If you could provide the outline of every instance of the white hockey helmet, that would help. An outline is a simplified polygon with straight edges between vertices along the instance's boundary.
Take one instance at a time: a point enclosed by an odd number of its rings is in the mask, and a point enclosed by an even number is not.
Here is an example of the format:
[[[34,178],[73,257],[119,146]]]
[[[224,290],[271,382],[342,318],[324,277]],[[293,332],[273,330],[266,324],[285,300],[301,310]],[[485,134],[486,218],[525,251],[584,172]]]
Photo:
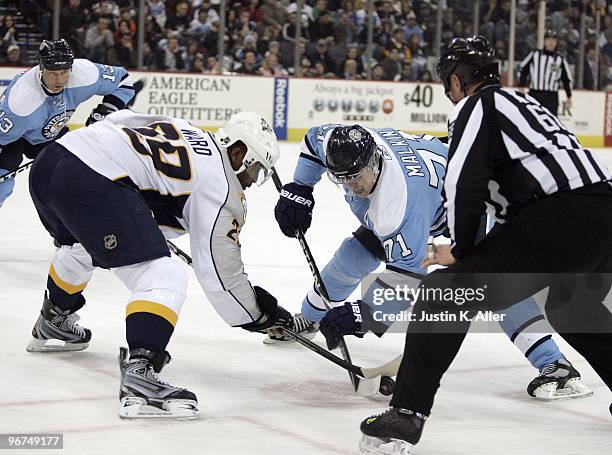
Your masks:
[[[279,157],[280,152],[276,135],[267,121],[260,115],[250,112],[240,112],[232,116],[218,131],[216,135],[221,145],[227,149],[238,140],[246,145],[247,151],[240,168],[235,171],[236,175],[247,170],[256,184],[262,185],[272,173],[272,169]]]

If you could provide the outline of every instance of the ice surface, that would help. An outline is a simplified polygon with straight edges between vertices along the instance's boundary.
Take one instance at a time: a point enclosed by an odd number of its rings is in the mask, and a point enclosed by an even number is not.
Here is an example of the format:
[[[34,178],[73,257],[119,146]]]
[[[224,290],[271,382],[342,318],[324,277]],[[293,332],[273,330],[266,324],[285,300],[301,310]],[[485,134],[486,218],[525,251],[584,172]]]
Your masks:
[[[0,433],[64,433],[64,454],[305,454],[355,454],[359,436],[358,423],[365,417],[386,407],[387,398],[366,399],[353,394],[345,371],[299,346],[263,346],[262,336],[227,327],[208,304],[191,271],[188,297],[169,348],[174,358],[162,375],[174,384],[189,387],[199,397],[201,420],[186,422],[144,422],[122,421],[118,418],[118,347],[124,344],[124,308],[128,292],[112,273],[98,269],[86,291],[88,304],[81,312],[83,323],[94,331],[90,348],[84,352],[53,354],[26,354],[25,349],[42,300],[50,258],[54,251],[51,240],[40,224],[28,194],[26,175],[19,175],[15,193],[0,210],[0,362]],[[586,362],[557,336],[564,351],[596,393],[590,398],[558,402],[534,402],[524,390],[536,372],[503,334],[470,334],[443,382],[416,454],[609,454],[612,443],[612,419],[607,411],[612,395]],[[296,240],[283,238],[274,221],[275,190],[271,182],[247,192],[249,207],[247,222],[241,236],[245,265],[253,283],[267,288],[291,311],[296,311],[312,279]],[[337,189],[326,180],[315,190],[316,204],[313,226],[306,237],[321,268],[331,256],[335,248],[357,225]],[[402,351],[403,335],[391,334],[380,340],[370,334],[362,340],[348,339],[355,362],[366,367],[381,364]],[[284,181],[290,180],[297,154],[295,145],[284,143],[278,169]],[[612,168],[612,150],[599,151]],[[177,245],[187,248],[187,239],[177,239]]]

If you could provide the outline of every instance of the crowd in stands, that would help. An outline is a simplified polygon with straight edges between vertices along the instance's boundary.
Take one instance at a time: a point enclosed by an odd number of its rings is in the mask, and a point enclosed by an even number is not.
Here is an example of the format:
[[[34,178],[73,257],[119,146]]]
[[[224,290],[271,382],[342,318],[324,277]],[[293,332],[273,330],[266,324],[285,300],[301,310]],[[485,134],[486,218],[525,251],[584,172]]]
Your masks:
[[[145,22],[144,69],[218,74],[233,72],[243,74],[358,79],[366,79],[368,26],[367,0],[306,0],[299,19],[296,2],[289,0],[254,0],[226,1],[226,10],[223,60],[218,59],[220,0],[146,0]],[[437,0],[376,0],[374,13],[372,79],[395,81],[429,81],[436,78],[432,73],[436,28]],[[66,0],[61,11],[61,36],[69,40],[77,55],[99,62],[133,68],[137,65],[136,44],[139,0]],[[585,52],[585,88],[592,88],[595,78],[599,76],[600,88],[612,84],[612,14],[603,7],[600,35],[595,37],[595,15],[597,0],[592,0],[587,6],[587,46]],[[578,67],[580,18],[582,1],[550,0],[547,4],[547,27],[559,32],[558,49],[573,67]],[[509,33],[510,0],[480,0],[479,30],[496,48],[500,60],[507,60]],[[442,16],[442,42],[473,34],[474,1],[447,0]],[[515,59],[517,63],[536,47],[537,6],[535,1],[517,0]],[[10,15],[0,21],[0,47],[7,63],[22,61],[15,49],[15,32]],[[594,74],[594,59],[599,50],[599,75]],[[297,20],[301,22],[302,38],[296,43]],[[299,51],[299,70],[295,69],[295,45]],[[48,0],[49,8],[55,2]]]

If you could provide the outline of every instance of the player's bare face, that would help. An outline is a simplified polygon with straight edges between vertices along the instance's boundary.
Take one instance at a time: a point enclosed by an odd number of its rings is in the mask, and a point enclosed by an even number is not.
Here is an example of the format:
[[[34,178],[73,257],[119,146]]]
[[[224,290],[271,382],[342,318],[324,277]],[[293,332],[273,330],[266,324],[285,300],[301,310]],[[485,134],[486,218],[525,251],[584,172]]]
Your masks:
[[[236,171],[240,169],[245,156],[247,151],[246,147],[243,145],[236,146],[232,146],[228,151],[228,156],[229,156],[232,168]],[[253,175],[249,168],[236,175],[243,190],[244,189],[248,188],[257,180],[257,174]]]
[[[246,189],[250,187],[254,182],[252,178],[247,171],[246,169],[245,171],[244,171],[237,175],[237,177],[242,187],[242,189]]]
[[[557,46],[557,39],[553,37],[548,37],[544,39],[544,45],[545,49],[549,52],[554,52]]]
[[[344,184],[355,196],[361,197],[365,197],[369,195],[373,188],[376,178],[373,172],[369,168],[356,178]]]
[[[42,80],[44,85],[47,90],[53,93],[57,93],[61,92],[64,88],[70,76],[71,70],[59,70],[55,71],[49,70],[42,70]]]

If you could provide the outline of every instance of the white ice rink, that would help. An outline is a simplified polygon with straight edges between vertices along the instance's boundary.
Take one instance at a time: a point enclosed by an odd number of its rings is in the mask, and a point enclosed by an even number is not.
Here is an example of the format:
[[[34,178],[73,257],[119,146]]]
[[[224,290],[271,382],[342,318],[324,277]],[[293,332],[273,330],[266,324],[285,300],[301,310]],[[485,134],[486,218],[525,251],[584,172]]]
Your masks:
[[[121,421],[117,416],[119,373],[117,361],[118,347],[124,344],[124,306],[129,293],[111,272],[98,269],[86,290],[87,306],[80,312],[83,324],[92,329],[93,337],[88,351],[56,354],[29,354],[24,350],[41,305],[50,259],[54,251],[50,238],[40,224],[27,191],[27,175],[18,176],[16,192],[0,210],[0,433],[64,433],[64,454],[155,454],[248,455],[356,454],[360,435],[358,425],[363,418],[386,407],[388,398],[367,399],[353,394],[345,371],[299,346],[263,346],[262,336],[227,327],[209,305],[191,271],[188,297],[168,349],[174,358],[162,376],[197,393],[202,418],[186,422]],[[524,390],[536,372],[503,334],[470,334],[445,378],[416,454],[447,455],[503,454],[608,455],[612,453],[612,421],[608,409],[612,395],[586,362],[559,338],[555,339],[595,392],[591,398],[547,403],[533,401]],[[269,289],[289,311],[296,311],[312,279],[297,241],[283,237],[273,218],[276,191],[271,183],[247,191],[248,218],[241,236],[245,266],[253,283]],[[315,192],[316,204],[313,226],[306,236],[321,269],[342,239],[358,226],[338,192],[326,179]],[[402,352],[404,336],[392,333],[380,340],[371,334],[362,340],[348,339],[354,362],[367,367],[382,363]],[[285,182],[290,179],[297,156],[295,144],[282,145],[283,156],[277,167]],[[612,150],[600,152],[612,168]],[[186,237],[176,243],[187,249]]]

